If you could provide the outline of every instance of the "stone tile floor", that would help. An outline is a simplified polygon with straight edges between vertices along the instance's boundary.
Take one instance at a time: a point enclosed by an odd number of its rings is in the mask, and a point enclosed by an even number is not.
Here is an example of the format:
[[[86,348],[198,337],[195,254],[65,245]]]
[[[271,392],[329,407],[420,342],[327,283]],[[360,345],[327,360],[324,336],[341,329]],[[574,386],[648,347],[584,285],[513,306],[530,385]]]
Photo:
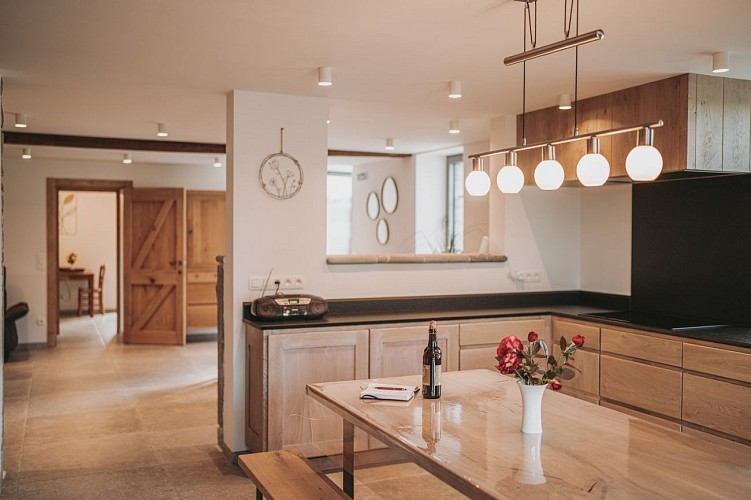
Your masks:
[[[63,319],[57,348],[14,352],[4,367],[5,386],[4,469],[8,472],[1,491],[3,499],[255,499],[255,488],[238,467],[232,464],[216,446],[217,367],[215,342],[190,343],[184,346],[146,346],[124,345],[116,334],[116,315]],[[461,495],[412,463],[358,470],[355,487],[358,498],[425,498],[453,498]],[[340,484],[342,474],[332,474],[332,479]]]

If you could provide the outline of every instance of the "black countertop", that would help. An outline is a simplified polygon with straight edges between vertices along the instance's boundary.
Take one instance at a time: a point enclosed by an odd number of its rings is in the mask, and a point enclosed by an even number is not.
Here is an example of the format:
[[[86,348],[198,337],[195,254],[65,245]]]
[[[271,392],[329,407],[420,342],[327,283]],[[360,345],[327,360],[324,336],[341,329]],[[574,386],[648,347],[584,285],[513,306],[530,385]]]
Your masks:
[[[439,297],[437,302],[429,298],[365,299],[356,300],[330,301],[330,313],[320,319],[269,321],[262,321],[246,313],[244,322],[260,330],[277,330],[307,328],[315,328],[413,322],[426,322],[432,320],[443,321],[545,315],[553,315],[620,327],[660,333],[681,338],[701,340],[723,344],[751,348],[751,327],[736,327],[732,326],[673,331],[633,323],[589,317],[581,315],[622,309],[628,298],[585,292],[548,292],[534,293]],[[496,307],[489,307],[493,302],[503,304]]]

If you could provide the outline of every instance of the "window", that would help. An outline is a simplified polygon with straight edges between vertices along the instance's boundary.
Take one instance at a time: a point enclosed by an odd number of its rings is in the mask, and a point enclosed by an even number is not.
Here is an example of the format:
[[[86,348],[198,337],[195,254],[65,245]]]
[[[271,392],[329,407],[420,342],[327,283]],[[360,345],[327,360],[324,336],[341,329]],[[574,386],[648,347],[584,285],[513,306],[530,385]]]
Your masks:
[[[446,236],[446,253],[462,253],[464,250],[464,165],[463,156],[460,154],[447,157],[447,195]]]
[[[353,169],[351,165],[329,165],[327,175],[327,254],[332,255],[351,254],[352,188],[352,181]]]

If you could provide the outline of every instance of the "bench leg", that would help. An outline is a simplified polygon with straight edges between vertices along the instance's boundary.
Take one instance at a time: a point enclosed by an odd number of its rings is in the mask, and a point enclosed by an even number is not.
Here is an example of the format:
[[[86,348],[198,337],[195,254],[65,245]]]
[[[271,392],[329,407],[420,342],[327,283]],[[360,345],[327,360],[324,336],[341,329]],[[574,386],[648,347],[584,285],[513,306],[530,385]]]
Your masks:
[[[346,494],[352,498],[354,498],[354,428],[353,424],[344,420],[343,425],[343,489]]]
[[[263,495],[259,489],[256,489],[256,500],[263,500]]]

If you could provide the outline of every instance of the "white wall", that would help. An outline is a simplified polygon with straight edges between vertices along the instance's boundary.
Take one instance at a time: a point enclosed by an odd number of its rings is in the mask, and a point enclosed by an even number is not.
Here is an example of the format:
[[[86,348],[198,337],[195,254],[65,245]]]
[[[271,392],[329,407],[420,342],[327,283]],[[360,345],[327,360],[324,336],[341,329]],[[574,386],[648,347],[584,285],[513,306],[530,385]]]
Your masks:
[[[631,268],[632,184],[624,184],[585,189],[581,189],[581,219],[580,286],[582,290],[630,295],[631,291]]]
[[[491,174],[490,162],[486,161],[484,165],[485,170],[491,177],[491,189],[488,196],[477,197],[469,195],[465,188],[464,205],[464,251],[468,253],[478,251],[483,236],[490,237],[491,197],[502,196],[493,189],[495,178]],[[490,141],[481,141],[465,144],[463,153],[464,161],[465,178],[472,170],[472,162],[468,159],[467,155],[488,151],[490,147]],[[495,238],[490,238],[490,251],[497,253],[503,253],[503,243]]]
[[[30,314],[17,322],[20,343],[46,343],[46,325],[37,325],[38,318],[46,322],[46,178],[59,178],[132,180],[135,187],[182,187],[190,189],[224,190],[225,174],[223,170],[211,167],[176,165],[154,165],[135,163],[128,166],[118,162],[83,161],[5,158],[3,180],[5,195],[5,260],[7,268],[8,300],[10,304],[20,301],[29,302]]]
[[[81,192],[59,191],[59,200],[71,194],[75,196],[76,212],[75,232],[65,233],[61,230],[59,237],[59,260],[58,265],[62,268],[70,267],[66,260],[69,253],[75,253],[77,257],[74,267],[91,270],[95,274],[94,286],[98,285],[98,273],[100,265],[105,265],[105,277],[103,289],[104,306],[106,310],[115,310],[117,305],[117,206],[118,198],[115,192]],[[59,310],[78,310],[78,288],[87,286],[86,282],[62,281],[59,287]]]
[[[413,194],[415,190],[415,177],[414,158],[389,158],[354,166],[352,180],[353,184],[352,209],[352,254],[369,254],[414,253],[415,245],[415,199]],[[398,201],[396,210],[390,215],[383,210],[381,198],[382,186],[388,176],[393,177],[397,185]],[[381,207],[377,220],[372,220],[367,216],[366,207],[367,196],[376,191]],[[384,246],[376,240],[376,225],[380,219],[385,219],[389,226],[389,240]],[[367,179],[358,179],[359,174],[367,174]]]
[[[415,254],[430,254],[444,251],[446,247],[446,235],[445,216],[447,212],[447,155],[444,153],[421,154],[415,157],[415,173],[416,177],[414,194],[415,212],[414,216],[415,232]]]

